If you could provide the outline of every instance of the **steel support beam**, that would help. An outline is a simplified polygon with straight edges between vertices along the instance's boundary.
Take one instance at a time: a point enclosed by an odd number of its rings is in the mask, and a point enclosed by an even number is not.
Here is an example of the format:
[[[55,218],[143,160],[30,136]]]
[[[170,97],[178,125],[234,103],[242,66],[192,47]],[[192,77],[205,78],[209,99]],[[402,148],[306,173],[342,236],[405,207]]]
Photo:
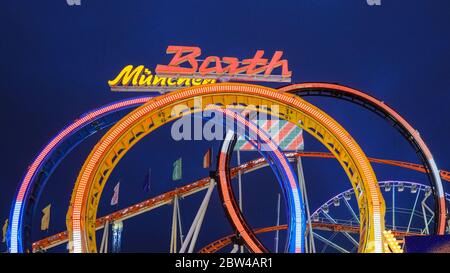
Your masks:
[[[196,242],[206,210],[209,203],[210,198],[215,186],[215,182],[214,179],[211,179],[207,192],[196,215],[194,220],[189,230],[187,235],[179,252],[181,253],[185,253],[186,249],[188,248],[188,252],[191,253],[192,252]]]

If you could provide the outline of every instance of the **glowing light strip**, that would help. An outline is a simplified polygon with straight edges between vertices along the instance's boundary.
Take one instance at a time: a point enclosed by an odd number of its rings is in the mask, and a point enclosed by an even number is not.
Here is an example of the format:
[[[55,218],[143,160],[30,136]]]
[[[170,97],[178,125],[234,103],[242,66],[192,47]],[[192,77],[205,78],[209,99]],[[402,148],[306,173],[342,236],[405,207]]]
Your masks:
[[[265,144],[269,146],[272,154],[277,155],[273,159],[275,164],[281,164],[284,174],[288,180],[288,186],[280,180],[280,184],[283,188],[283,191],[287,191],[291,199],[293,199],[293,207],[288,200],[288,206],[294,213],[289,213],[291,218],[289,228],[290,229],[289,234],[293,234],[295,236],[291,236],[289,245],[292,250],[297,253],[302,252],[303,248],[305,227],[306,227],[304,211],[302,208],[303,201],[299,192],[296,181],[296,178],[292,171],[291,166],[284,154],[280,150],[278,146],[272,141],[269,135],[254,124],[235,112],[224,110],[220,108],[216,110],[223,113],[228,117],[240,123],[238,124],[244,124],[246,129],[256,134]],[[233,133],[229,131],[222,147],[221,153],[227,153]],[[223,189],[228,189],[228,184],[226,178],[224,169],[220,169],[219,175]],[[235,210],[231,204],[225,204],[229,213],[236,215]],[[238,226],[242,226],[240,218],[232,216],[233,222]],[[220,161],[221,167],[225,168],[224,162]],[[248,234],[243,236],[245,240],[250,237]],[[251,249],[255,252],[260,252],[259,248],[257,249]],[[227,199],[225,203],[229,203],[231,201]],[[221,155],[220,159],[226,160]],[[244,233],[248,233],[245,229]],[[229,196],[227,191],[226,195]],[[254,245],[252,242],[250,245]]]
[[[38,170],[40,169],[45,161],[46,157],[52,153],[56,147],[58,147],[64,139],[72,134],[85,125],[103,115],[112,112],[116,111],[125,107],[129,107],[135,105],[139,105],[145,103],[153,97],[143,97],[119,102],[106,106],[90,112],[84,115],[79,119],[65,128],[49,142],[39,154],[28,169],[21,183],[14,202],[10,222],[11,223],[9,235],[10,247],[9,252],[14,253],[23,252],[22,246],[21,235],[22,228],[21,224],[23,216],[24,201],[27,202],[27,197],[28,191]]]
[[[375,252],[382,252],[382,224],[380,216],[382,212],[381,206],[383,201],[378,198],[382,197],[374,174],[367,159],[359,147],[342,127],[337,125],[330,117],[326,116],[311,106],[306,102],[295,97],[276,92],[272,89],[253,85],[235,84],[227,84],[225,83],[206,86],[187,88],[164,95],[152,101],[137,109],[131,114],[125,117],[111,129],[98,144],[85,163],[76,184],[72,197],[71,216],[68,220],[68,228],[70,233],[76,234],[81,231],[82,215],[84,206],[90,206],[84,201],[88,193],[87,189],[91,186],[93,177],[97,166],[104,154],[108,152],[108,147],[114,143],[132,125],[147,114],[160,108],[182,100],[215,93],[224,94],[242,93],[250,95],[260,96],[287,104],[305,113],[321,123],[329,130],[331,134],[339,140],[353,157],[354,163],[362,170],[363,180],[368,185],[367,194],[367,200],[369,207],[369,213],[368,217],[372,217],[371,222],[367,223],[367,227],[373,231]],[[80,245],[75,248],[78,252],[84,251],[83,245]]]
[[[228,190],[223,191],[224,199],[224,204],[237,230],[247,244],[250,249],[255,253],[262,253],[262,251],[256,243],[253,240],[250,235],[244,227],[231,203],[231,198]],[[227,149],[230,145],[231,139],[234,133],[229,132],[226,136],[224,141],[224,145],[222,147],[219,158],[219,182],[222,188],[226,189],[228,187],[226,179],[225,180],[226,174],[226,165]]]
[[[421,137],[418,131],[413,128],[403,117],[385,103],[361,91],[337,84],[323,83],[302,83],[286,86],[278,90],[281,92],[295,92],[296,90],[317,89],[327,89],[343,93],[347,93],[357,97],[379,108],[404,127],[417,143],[426,159],[431,169],[431,174],[433,178],[433,185],[436,192],[438,205],[438,219],[437,234],[441,235],[445,234],[446,218],[447,213],[446,212],[445,193],[443,189],[442,182],[437,165],[428,147]]]

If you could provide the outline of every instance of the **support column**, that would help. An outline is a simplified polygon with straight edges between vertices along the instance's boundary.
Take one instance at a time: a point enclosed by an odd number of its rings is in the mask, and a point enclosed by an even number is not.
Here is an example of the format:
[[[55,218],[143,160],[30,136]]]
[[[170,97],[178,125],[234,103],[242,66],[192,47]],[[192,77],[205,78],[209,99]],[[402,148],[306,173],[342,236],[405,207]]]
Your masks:
[[[175,197],[173,199],[173,210],[172,221],[171,236],[170,249],[170,253],[176,253],[177,251],[177,224],[178,216],[177,218],[178,210],[178,197],[176,194]]]
[[[208,206],[211,195],[213,190],[215,186],[215,180],[211,178],[210,181],[207,192],[196,215],[180,250],[179,253],[185,253],[185,252],[189,245],[188,253],[192,252],[196,242],[198,234],[200,230],[203,221],[204,215]]]
[[[304,176],[303,168],[301,158],[300,156],[296,158],[297,168],[297,174],[299,181],[300,187],[304,201],[305,205],[307,218],[308,222],[309,231],[307,235],[309,238],[309,245],[308,249],[311,253],[315,253],[315,246],[313,232],[311,220],[311,216],[310,214],[308,197],[306,187]],[[306,236],[305,240],[306,242],[308,238]]]
[[[106,221],[104,227],[104,229],[101,243],[99,251],[101,253],[107,253],[108,245],[108,241],[109,233],[108,235],[109,227],[109,223],[110,222]]]
[[[177,197],[177,212],[178,222],[180,237],[180,242],[182,246],[184,239],[184,237],[183,232],[181,219],[181,215],[180,208],[179,200]]]

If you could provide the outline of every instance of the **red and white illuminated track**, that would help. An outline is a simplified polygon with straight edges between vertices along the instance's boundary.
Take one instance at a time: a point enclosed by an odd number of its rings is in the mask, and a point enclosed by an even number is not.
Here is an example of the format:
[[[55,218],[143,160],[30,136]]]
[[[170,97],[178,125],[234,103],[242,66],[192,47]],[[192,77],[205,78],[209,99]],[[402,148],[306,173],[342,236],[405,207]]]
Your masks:
[[[141,105],[151,99],[153,97],[140,97],[142,98],[131,99],[111,104],[90,112],[84,115],[58,133],[44,148],[39,154],[28,168],[26,174],[21,182],[13,205],[10,222],[10,252],[15,253],[23,251],[21,244],[22,230],[21,224],[23,220],[23,212],[25,204],[28,200],[24,199],[26,195],[30,190],[33,180],[47,158],[53,152],[55,148],[63,142],[66,138],[85,125],[103,115],[106,115],[121,109],[129,107]]]

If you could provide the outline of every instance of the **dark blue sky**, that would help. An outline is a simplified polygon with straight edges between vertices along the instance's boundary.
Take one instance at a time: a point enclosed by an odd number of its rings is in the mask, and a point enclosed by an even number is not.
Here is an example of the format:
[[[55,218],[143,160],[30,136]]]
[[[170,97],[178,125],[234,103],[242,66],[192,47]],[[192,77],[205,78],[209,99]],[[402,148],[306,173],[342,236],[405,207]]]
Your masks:
[[[318,81],[335,82],[363,90],[391,105],[418,129],[431,150],[440,169],[450,169],[449,123],[450,109],[450,2],[445,0],[426,1],[412,0],[383,1],[379,7],[368,6],[365,0],[227,1],[106,1],[82,0],[82,6],[69,7],[64,0],[48,1],[3,1],[0,11],[0,79],[2,136],[1,141],[1,175],[0,222],[7,217],[15,190],[26,169],[36,154],[60,129],[83,113],[110,102],[137,95],[110,92],[106,83],[126,64],[154,66],[159,63],[167,63],[169,59],[164,53],[167,45],[193,45],[202,47],[205,55],[249,57],[258,49],[264,49],[269,56],[274,50],[283,50],[293,72],[293,82]],[[171,139],[169,124],[143,140],[122,160],[105,189],[99,216],[114,210],[108,206],[115,180],[122,180],[120,208],[149,197],[141,191],[142,180],[148,166],[153,168],[153,196],[206,175],[207,171],[201,169],[202,155],[210,144],[217,148],[220,142],[176,142]],[[321,98],[308,99],[339,121],[361,145],[369,156],[419,162],[412,149],[393,128],[373,114],[349,103]],[[53,206],[50,234],[65,229],[64,219],[72,187],[82,163],[101,134],[91,138],[70,154],[50,180],[38,206],[40,210],[51,202]],[[130,251],[167,251],[169,246],[171,206],[125,222],[124,249]],[[274,224],[277,183],[269,169],[245,177],[245,214],[254,227]],[[311,204],[314,209],[331,196],[351,187],[337,163],[330,160],[306,159],[304,163]],[[231,232],[215,194],[198,245],[204,244]],[[427,183],[425,176],[389,167],[374,166],[379,179],[406,179]],[[186,231],[202,196],[182,200],[183,226]],[[172,162],[180,156],[185,160],[183,182],[170,182]],[[313,138],[306,136],[306,151],[324,150]],[[43,238],[46,234],[35,229],[33,239]],[[40,218],[38,214],[34,222],[37,228]]]

